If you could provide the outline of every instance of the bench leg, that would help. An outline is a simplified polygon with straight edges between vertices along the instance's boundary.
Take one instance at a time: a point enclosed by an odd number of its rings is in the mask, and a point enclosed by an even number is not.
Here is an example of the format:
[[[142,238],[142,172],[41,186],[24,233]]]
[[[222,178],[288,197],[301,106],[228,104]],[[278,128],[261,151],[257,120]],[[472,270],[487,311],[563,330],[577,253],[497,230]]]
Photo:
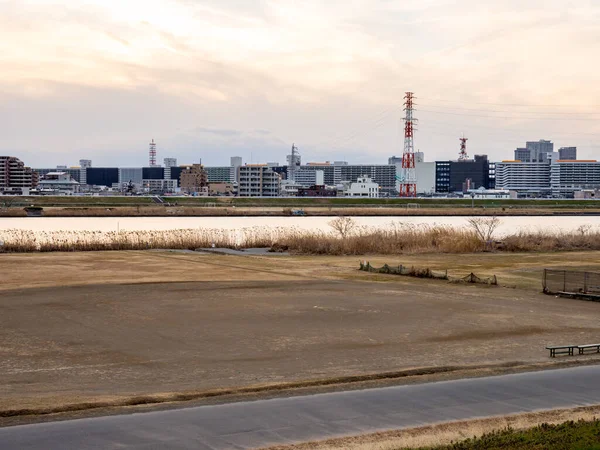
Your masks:
[[[571,357],[574,353],[574,350],[571,346],[571,348],[569,348],[569,354]]]

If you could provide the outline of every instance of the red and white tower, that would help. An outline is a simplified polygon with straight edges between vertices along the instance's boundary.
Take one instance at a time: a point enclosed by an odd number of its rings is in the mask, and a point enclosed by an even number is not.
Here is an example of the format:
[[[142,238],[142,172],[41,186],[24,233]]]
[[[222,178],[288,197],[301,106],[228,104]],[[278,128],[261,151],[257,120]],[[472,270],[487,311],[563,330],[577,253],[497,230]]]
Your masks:
[[[405,99],[405,125],[404,148],[402,160],[402,174],[399,191],[400,197],[416,197],[417,180],[416,176],[414,146],[414,130],[413,123],[417,121],[413,117],[413,108],[414,94],[411,92],[406,92],[404,99]]]
[[[151,142],[149,145],[149,163],[150,167],[152,167],[156,166],[156,158],[157,154],[156,149],[156,144],[153,138]]]
[[[461,141],[460,148],[459,156],[458,160],[460,161],[464,161],[468,160],[468,155],[466,149],[466,143],[468,139],[464,137],[464,133],[460,139],[459,137],[460,143]]]

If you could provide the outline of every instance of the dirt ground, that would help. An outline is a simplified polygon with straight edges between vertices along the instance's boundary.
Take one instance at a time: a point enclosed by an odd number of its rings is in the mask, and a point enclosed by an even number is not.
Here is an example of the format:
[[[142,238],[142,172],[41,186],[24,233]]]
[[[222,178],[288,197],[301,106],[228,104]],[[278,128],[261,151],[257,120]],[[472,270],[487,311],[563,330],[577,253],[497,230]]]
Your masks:
[[[298,257],[290,256],[244,257],[175,252],[107,252],[0,255],[0,411],[102,401],[151,394],[186,392],[401,370],[419,367],[548,362],[546,344],[597,342],[600,335],[600,304],[545,296],[539,292],[542,267],[573,265],[596,268],[600,265],[599,252],[537,255],[484,254],[476,255],[415,255],[395,261],[382,257],[365,258],[376,264],[411,264],[438,269],[451,268],[451,273],[496,274],[507,287],[486,287],[357,272],[359,257]],[[574,360],[595,358],[574,356]]]

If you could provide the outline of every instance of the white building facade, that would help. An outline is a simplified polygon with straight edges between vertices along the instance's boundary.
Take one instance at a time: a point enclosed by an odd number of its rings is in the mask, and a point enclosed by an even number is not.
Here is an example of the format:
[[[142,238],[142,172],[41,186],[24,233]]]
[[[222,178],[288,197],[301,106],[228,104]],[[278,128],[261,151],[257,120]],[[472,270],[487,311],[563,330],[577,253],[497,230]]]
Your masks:
[[[345,196],[348,197],[379,198],[379,184],[372,181],[371,177],[364,176],[358,178],[356,182],[352,182],[347,190],[346,189]]]

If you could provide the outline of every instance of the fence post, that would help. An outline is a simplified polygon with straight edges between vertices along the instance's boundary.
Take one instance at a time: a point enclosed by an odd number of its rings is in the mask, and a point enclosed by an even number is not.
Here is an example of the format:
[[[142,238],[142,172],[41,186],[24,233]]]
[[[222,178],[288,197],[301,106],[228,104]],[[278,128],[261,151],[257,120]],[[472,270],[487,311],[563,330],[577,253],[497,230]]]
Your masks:
[[[543,289],[545,293],[547,289],[547,269],[544,269],[543,276]]]

